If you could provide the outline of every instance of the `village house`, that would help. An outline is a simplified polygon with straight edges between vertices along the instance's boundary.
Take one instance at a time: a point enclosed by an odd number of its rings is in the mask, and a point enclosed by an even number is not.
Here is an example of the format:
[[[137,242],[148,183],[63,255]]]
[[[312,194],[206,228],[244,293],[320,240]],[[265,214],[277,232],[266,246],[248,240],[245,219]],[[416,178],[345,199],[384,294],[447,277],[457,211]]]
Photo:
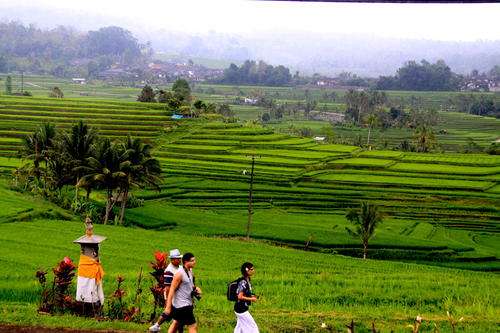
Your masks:
[[[86,84],[86,79],[84,78],[72,78],[72,82],[78,84]]]
[[[254,105],[258,103],[258,99],[253,98],[249,98],[245,97],[244,100],[244,102],[245,104]]]
[[[338,82],[334,79],[330,78],[323,78],[317,81],[316,82],[316,86],[321,87],[334,87],[338,86]]]
[[[148,64],[148,70],[155,76],[159,78],[163,78],[172,79],[181,77],[194,81],[201,82],[215,79],[223,75],[223,70],[210,69],[205,67],[201,65],[190,63],[182,63],[166,62],[159,61]]]

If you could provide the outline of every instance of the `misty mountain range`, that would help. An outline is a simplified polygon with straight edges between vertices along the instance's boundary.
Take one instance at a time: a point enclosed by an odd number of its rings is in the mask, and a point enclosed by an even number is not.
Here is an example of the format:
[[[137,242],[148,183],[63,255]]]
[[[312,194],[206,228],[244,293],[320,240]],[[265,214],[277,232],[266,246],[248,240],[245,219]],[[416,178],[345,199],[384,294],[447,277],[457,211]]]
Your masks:
[[[500,40],[467,42],[385,38],[373,36],[349,34],[347,27],[345,34],[308,33],[297,31],[283,31],[254,34],[209,32],[193,33],[179,31],[148,29],[135,22],[132,18],[111,19],[103,15],[90,16],[80,12],[68,13],[61,10],[23,7],[1,7],[0,22],[16,20],[26,24],[32,23],[41,28],[52,28],[58,25],[71,26],[80,31],[95,30],[103,26],[116,25],[129,30],[143,43],[150,41],[154,51],[186,57],[216,59],[240,63],[247,59],[263,60],[274,65],[282,64],[307,75],[315,73],[333,75],[346,71],[360,75],[373,77],[392,74],[407,61],[425,59],[432,62],[442,58],[454,72],[464,74],[476,69],[480,71],[488,71],[494,66],[500,64]]]

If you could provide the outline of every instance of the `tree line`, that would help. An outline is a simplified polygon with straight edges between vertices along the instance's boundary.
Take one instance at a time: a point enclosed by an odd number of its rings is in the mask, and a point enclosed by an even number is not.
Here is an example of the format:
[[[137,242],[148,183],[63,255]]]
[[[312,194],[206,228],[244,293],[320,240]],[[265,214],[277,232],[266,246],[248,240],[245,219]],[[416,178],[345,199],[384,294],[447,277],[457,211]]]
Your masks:
[[[69,131],[60,131],[53,124],[47,123],[41,125],[32,133],[24,137],[21,152],[21,156],[28,162],[14,172],[15,181],[18,188],[41,194],[57,203],[61,203],[65,199],[62,190],[67,186],[74,188],[74,198],[69,205],[73,210],[83,213],[94,215],[94,219],[102,218],[104,225],[108,222],[116,203],[121,202],[120,212],[118,222],[123,224],[127,204],[129,200],[131,189],[135,187],[153,187],[158,189],[162,178],[161,173],[161,167],[159,161],[151,155],[151,146],[140,139],[128,136],[125,140],[112,141],[106,137],[100,137],[95,129],[80,121],[71,127]],[[104,215],[88,207],[90,194],[94,190],[103,191],[106,195]],[[84,203],[79,193],[82,188],[86,193]]]
[[[233,63],[226,69],[224,70],[223,77],[215,82],[217,83],[232,84],[266,85],[267,86],[281,86],[290,84],[292,80],[292,77],[288,68],[282,65],[274,66],[268,64],[263,61],[246,60],[241,66],[238,66]]]
[[[500,84],[500,66],[495,66],[487,73],[480,73],[474,69],[470,74],[464,75],[454,73],[444,60],[438,60],[433,64],[424,59],[419,62],[413,61],[409,61],[399,68],[394,76],[380,76],[376,82],[374,88],[380,90],[397,90],[420,91],[456,91],[460,90],[479,91],[489,91],[489,84]]]
[[[381,91],[361,91],[349,90],[344,97],[346,108],[346,121],[356,126],[368,128],[366,146],[370,146],[371,133],[374,128],[378,128],[385,129],[393,127],[400,128],[408,128],[414,131],[413,142],[407,140],[403,140],[398,148],[405,151],[429,152],[437,143],[435,134],[433,128],[438,122],[438,114],[436,110],[424,108],[423,104],[419,98],[411,98],[407,106],[390,104],[385,92]]]
[[[24,71],[39,74],[48,74],[61,77],[78,76],[95,77],[97,73],[109,68],[112,64],[117,62],[126,64],[130,66],[144,62],[153,53],[149,44],[141,44],[128,30],[115,26],[104,27],[97,30],[84,33],[79,32],[69,27],[60,26],[49,30],[43,30],[31,24],[26,26],[18,22],[0,23],[0,72]]]
[[[234,112],[227,103],[212,103],[197,99],[193,102],[192,90],[188,82],[184,79],[177,79],[172,86],[171,90],[159,89],[155,90],[149,85],[144,86],[137,98],[137,101],[153,103],[161,103],[165,104],[165,109],[185,117],[198,117],[202,115],[209,118],[221,118],[225,121],[236,121]]]
[[[456,111],[482,116],[492,116],[500,119],[500,103],[494,100],[493,96],[489,96],[481,94],[479,96],[471,94],[460,94],[450,100],[449,102]]]

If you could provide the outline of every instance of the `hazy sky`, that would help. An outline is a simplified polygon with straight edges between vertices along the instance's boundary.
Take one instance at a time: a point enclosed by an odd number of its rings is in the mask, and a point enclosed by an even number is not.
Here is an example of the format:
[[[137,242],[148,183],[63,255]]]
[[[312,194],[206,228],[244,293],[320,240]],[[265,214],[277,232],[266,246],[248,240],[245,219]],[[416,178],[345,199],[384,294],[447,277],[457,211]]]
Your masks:
[[[211,30],[219,32],[251,32],[287,30],[301,31],[370,34],[375,36],[430,39],[437,40],[500,40],[500,4],[358,4],[275,2],[228,0],[188,0],[184,1],[170,0],[128,1],[118,0],[0,0],[0,18],[2,7],[16,8],[20,13],[36,6],[63,12],[69,18],[72,14],[97,15],[109,18],[109,25],[127,22],[134,26],[155,29],[160,28],[193,32],[207,32]],[[54,25],[62,23],[54,21]]]

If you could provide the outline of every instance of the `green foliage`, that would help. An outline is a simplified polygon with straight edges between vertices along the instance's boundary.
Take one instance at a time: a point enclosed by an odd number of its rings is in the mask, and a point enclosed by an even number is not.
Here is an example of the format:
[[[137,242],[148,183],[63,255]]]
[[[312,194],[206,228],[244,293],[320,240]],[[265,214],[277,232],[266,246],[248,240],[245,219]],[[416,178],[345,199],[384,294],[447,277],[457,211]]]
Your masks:
[[[191,99],[191,89],[188,82],[184,79],[177,79],[172,86],[172,90],[174,94],[174,97],[178,99],[180,101],[186,103],[190,103]]]
[[[51,74],[59,77],[80,76],[88,73],[90,77],[95,77],[99,72],[110,68],[112,64],[117,62],[132,65],[143,59],[148,57],[150,48],[146,45],[140,45],[134,36],[128,31],[122,28],[110,26],[101,28],[96,31],[91,31],[84,33],[61,26],[50,30],[38,28],[33,25],[24,25],[20,22],[0,22],[0,41],[2,57],[9,59],[8,63],[0,64],[5,69],[0,72],[22,70],[38,74]],[[81,65],[73,65],[83,57],[92,59],[87,65],[86,61]],[[70,67],[69,63],[73,63]]]
[[[252,313],[262,332],[320,330],[318,318],[341,330],[351,317],[360,325],[368,326],[375,319],[378,329],[404,332],[417,313],[432,319],[444,331],[447,309],[464,315],[468,329],[475,332],[490,332],[498,317],[497,300],[490,292],[499,288],[495,273],[482,273],[412,264],[368,260],[363,262],[342,256],[301,251],[278,247],[256,241],[242,243],[236,240],[197,236],[173,230],[153,231],[110,226],[98,226],[95,232],[108,237],[100,252],[105,271],[104,284],[105,295],[109,299],[116,289],[116,275],[122,275],[124,280],[120,287],[125,293],[123,301],[130,304],[134,295],[136,277],[141,267],[147,267],[153,251],[177,247],[184,251],[189,250],[196,255],[198,264],[195,270],[197,281],[204,293],[203,300],[197,303],[196,312],[201,331],[212,332],[231,331],[234,327],[234,316],[231,304],[225,301],[224,289],[227,283],[235,278],[242,262],[248,260],[244,253],[249,253],[257,271],[252,282],[256,294],[260,295],[260,301],[253,306]],[[79,254],[79,248],[71,242],[82,230],[81,223],[42,220],[34,222],[0,224],[0,231],[5,240],[3,254],[5,262],[0,268],[1,275],[10,277],[0,283],[0,303],[6,312],[0,319],[2,323],[22,323],[28,325],[101,329],[115,329],[140,331],[146,329],[148,324],[121,323],[114,321],[99,321],[66,316],[44,316],[36,313],[37,292],[34,288],[33,272],[38,267],[49,267],[65,254],[75,259]],[[153,299],[149,293],[144,293],[143,313],[152,312]],[[49,243],[41,243],[39,239],[51,239]]]
[[[142,90],[140,95],[137,97],[137,101],[142,102],[146,102],[151,103],[156,101],[155,98],[155,94],[153,90],[150,85],[145,85]]]
[[[432,129],[428,126],[424,125],[420,125],[415,131],[414,136],[415,146],[417,152],[428,153],[436,144],[436,138],[434,133]]]
[[[368,202],[362,202],[361,206],[359,211],[352,209],[347,212],[346,216],[347,220],[351,222],[354,225],[355,229],[353,230],[346,228],[350,234],[357,237],[361,239],[363,246],[363,259],[367,258],[368,245],[369,241],[373,236],[377,227],[382,221],[382,216],[377,206],[372,204]]]
[[[87,38],[87,51],[89,56],[124,56],[128,57],[132,60],[139,57],[140,53],[140,47],[136,38],[132,34],[131,32],[120,27],[114,26],[110,26],[104,27],[96,31],[89,31]]]
[[[420,64],[414,61],[409,61],[405,63],[405,65],[397,70],[397,74],[393,77],[385,77],[383,76],[378,80],[376,88],[383,90],[405,90],[428,91],[452,91],[458,89],[460,81],[457,74],[453,73],[443,60],[438,60],[436,63],[432,64],[425,60],[422,60]]]
[[[59,87],[55,86],[55,88],[54,86],[49,94],[49,97],[56,98],[63,98],[64,96],[63,92],[62,91]]]
[[[220,83],[239,84],[251,84],[275,86],[286,85],[290,83],[292,78],[289,69],[281,65],[274,67],[262,61],[258,62],[247,60],[239,67],[232,63],[228,68],[224,70],[224,75]]]
[[[217,105],[217,107],[216,112],[226,118],[229,118],[234,117],[235,114],[234,113],[228,104],[224,103]]]

